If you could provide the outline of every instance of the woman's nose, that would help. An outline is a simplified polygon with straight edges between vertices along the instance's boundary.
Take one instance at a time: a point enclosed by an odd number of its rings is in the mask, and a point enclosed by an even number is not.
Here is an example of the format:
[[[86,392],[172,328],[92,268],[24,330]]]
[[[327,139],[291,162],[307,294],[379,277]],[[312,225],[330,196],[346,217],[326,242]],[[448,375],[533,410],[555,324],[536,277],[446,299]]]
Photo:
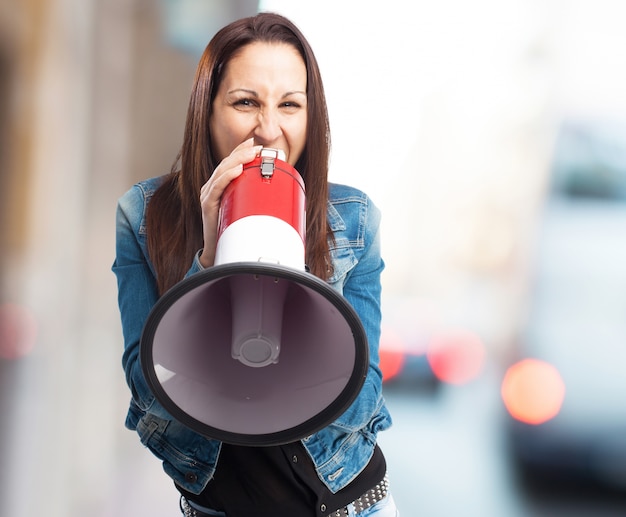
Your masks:
[[[268,145],[278,139],[282,133],[277,114],[269,110],[265,110],[259,114],[257,125],[254,132],[255,140],[262,145]]]

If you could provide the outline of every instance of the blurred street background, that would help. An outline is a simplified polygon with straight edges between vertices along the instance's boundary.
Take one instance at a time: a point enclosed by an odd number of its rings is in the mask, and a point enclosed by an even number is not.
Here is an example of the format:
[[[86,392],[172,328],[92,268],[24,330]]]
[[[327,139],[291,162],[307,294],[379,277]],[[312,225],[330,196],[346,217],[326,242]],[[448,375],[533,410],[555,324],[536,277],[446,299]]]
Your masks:
[[[114,517],[179,515],[176,492],[159,464],[123,426],[129,398],[121,366],[122,341],[112,265],[116,200],[137,180],[168,173],[181,144],[189,92],[197,60],[216,30],[234,19],[267,9],[287,15],[301,28],[316,52],[325,82],[333,142],[331,180],[360,187],[372,197],[383,213],[384,286],[382,356],[386,395],[395,423],[379,440],[387,457],[393,493],[404,517],[626,516],[626,183],[626,4],[621,0],[334,1],[274,0],[0,0],[0,517]]]

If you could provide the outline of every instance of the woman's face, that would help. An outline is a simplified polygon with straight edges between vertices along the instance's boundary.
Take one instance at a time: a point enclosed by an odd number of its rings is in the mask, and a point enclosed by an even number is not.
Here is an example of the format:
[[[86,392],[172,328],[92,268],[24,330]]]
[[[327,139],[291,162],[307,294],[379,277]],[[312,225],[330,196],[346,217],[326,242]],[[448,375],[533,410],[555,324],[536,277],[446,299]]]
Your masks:
[[[215,151],[220,162],[238,145],[249,138],[254,138],[255,145],[280,149],[285,152],[287,162],[294,166],[306,144],[307,112],[307,76],[305,64],[300,55],[292,45],[279,43],[275,44],[257,42],[244,47],[228,62],[213,104],[209,123]]]

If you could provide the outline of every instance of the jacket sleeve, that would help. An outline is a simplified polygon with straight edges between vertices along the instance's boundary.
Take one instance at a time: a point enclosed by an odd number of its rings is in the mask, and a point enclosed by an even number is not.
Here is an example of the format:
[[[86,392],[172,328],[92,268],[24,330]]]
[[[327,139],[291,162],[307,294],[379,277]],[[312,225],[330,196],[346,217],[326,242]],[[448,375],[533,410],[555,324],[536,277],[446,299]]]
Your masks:
[[[122,361],[127,383],[131,391],[134,404],[143,412],[149,411],[164,418],[171,418],[155,399],[143,374],[140,363],[140,341],[145,321],[158,298],[158,294],[155,277],[145,253],[144,210],[146,199],[144,190],[140,186],[136,185],[119,199],[116,214],[116,254],[112,269],[117,278],[118,290],[118,302],[121,318],[124,346]]]
[[[381,414],[384,404],[382,393],[382,375],[379,365],[379,344],[381,329],[381,274],[384,268],[380,247],[380,213],[376,206],[365,195],[364,202],[359,204],[360,213],[358,219],[359,230],[357,235],[350,235],[351,245],[354,255],[352,262],[357,262],[343,277],[343,294],[357,312],[367,335],[369,351],[369,367],[365,382],[355,402],[332,424],[354,432],[369,427],[372,432],[376,432],[387,426],[389,417],[386,410]]]

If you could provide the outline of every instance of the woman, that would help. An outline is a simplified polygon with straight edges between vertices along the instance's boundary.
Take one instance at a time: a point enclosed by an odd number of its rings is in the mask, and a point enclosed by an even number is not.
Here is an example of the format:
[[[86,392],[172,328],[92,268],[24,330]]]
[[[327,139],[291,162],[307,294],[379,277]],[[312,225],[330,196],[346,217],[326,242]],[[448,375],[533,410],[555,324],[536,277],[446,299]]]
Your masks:
[[[387,487],[385,458],[376,443],[376,434],[392,425],[382,394],[382,378],[378,363],[378,344],[380,332],[380,275],[383,268],[378,233],[380,214],[366,195],[353,188],[327,183],[330,143],[327,110],[319,68],[307,41],[290,21],[276,14],[263,13],[229,24],[214,36],[200,60],[192,89],[182,149],[171,174],[138,183],[120,198],[117,215],[117,249],[113,270],[118,278],[119,300],[125,344],[123,364],[132,396],[126,426],[137,431],[143,444],[159,457],[181,494],[181,508],[187,516],[224,515],[229,517],[359,515],[364,517],[398,515]],[[139,343],[144,322],[159,297],[180,280],[214,264],[218,211],[222,193],[228,184],[242,172],[242,166],[255,158],[263,146],[284,150],[285,160],[299,171],[305,182],[307,202],[306,262],[311,272],[342,293],[360,316],[369,340],[370,363],[365,384],[353,404],[331,425],[298,442],[276,447],[247,447],[231,445],[198,435],[171,417],[150,392],[139,363]]]

